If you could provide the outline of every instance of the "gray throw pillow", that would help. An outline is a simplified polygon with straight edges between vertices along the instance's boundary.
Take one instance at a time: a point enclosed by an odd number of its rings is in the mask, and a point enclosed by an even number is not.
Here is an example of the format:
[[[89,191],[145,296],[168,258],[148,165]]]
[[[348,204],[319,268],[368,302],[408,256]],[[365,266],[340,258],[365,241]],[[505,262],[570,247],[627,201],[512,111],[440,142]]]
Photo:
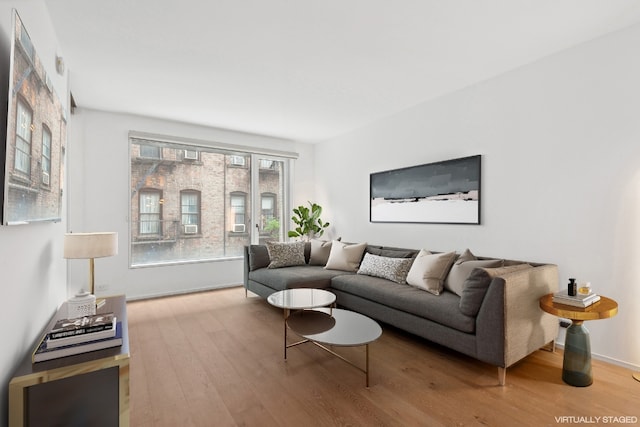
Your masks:
[[[475,317],[481,306],[485,295],[490,284],[494,277],[520,270],[526,269],[532,267],[528,264],[518,264],[513,266],[494,268],[475,268],[464,283],[464,289],[459,304],[460,310],[464,315]]]
[[[251,272],[260,268],[265,268],[269,265],[270,261],[269,254],[266,246],[262,245],[250,245],[248,249],[249,261],[249,268]]]
[[[299,241],[301,242],[267,242],[266,244],[270,260],[268,267],[271,269],[305,264],[305,258],[304,254],[305,242]]]
[[[378,256],[366,252],[364,258],[357,272],[359,274],[383,278],[401,284],[406,284],[406,278],[413,261],[411,258],[398,258]]]
[[[328,260],[331,251],[332,241],[328,241],[316,239],[312,239],[310,242],[310,250],[309,265],[314,265],[325,266]]]
[[[461,296],[464,289],[464,285],[466,280],[469,276],[474,268],[480,268],[484,267],[489,268],[500,267],[504,264],[502,260],[478,260],[460,261],[460,257],[454,264],[449,272],[444,284],[444,289]]]

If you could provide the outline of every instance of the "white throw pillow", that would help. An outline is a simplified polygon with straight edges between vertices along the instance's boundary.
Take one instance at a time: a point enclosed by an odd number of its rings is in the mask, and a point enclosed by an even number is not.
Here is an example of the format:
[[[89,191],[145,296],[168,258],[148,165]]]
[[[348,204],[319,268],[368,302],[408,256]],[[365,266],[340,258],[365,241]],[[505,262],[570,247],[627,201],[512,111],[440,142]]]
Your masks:
[[[347,244],[334,240],[332,242],[331,249],[325,269],[341,270],[346,271],[355,272],[357,271],[368,243],[352,244]]]
[[[425,290],[435,295],[439,295],[443,290],[443,283],[456,257],[455,252],[435,254],[423,249],[419,252],[410,269],[407,278],[408,284]]]

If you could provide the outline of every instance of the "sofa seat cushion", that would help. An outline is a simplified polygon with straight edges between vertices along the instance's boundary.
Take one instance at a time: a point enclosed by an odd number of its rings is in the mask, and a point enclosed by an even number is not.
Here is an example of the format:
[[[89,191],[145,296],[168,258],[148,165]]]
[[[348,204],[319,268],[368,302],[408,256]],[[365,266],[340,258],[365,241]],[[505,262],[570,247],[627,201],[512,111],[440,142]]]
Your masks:
[[[353,274],[342,271],[332,270],[327,270],[320,266],[313,266],[306,265],[300,266],[283,267],[276,269],[263,268],[249,272],[249,279],[269,287],[277,291],[292,288],[328,288],[333,277],[344,274]]]
[[[342,275],[333,278],[331,282],[332,288],[370,300],[398,310],[407,312],[415,315],[467,333],[475,333],[475,317],[465,315],[459,310],[460,297],[450,292],[444,292],[438,296],[409,285],[398,284],[388,280],[380,278],[360,275]]]

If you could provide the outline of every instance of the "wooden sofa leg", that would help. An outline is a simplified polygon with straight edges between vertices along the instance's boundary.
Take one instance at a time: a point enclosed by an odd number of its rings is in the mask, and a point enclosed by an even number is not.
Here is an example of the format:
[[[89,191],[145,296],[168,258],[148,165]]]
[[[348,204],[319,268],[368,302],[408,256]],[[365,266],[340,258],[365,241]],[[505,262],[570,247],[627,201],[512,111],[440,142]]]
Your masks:
[[[553,339],[551,342],[542,347],[542,349],[547,351],[555,353],[556,343],[555,339],[554,341]]]
[[[500,386],[504,386],[506,381],[506,368],[500,367],[498,367],[498,378],[499,384]]]

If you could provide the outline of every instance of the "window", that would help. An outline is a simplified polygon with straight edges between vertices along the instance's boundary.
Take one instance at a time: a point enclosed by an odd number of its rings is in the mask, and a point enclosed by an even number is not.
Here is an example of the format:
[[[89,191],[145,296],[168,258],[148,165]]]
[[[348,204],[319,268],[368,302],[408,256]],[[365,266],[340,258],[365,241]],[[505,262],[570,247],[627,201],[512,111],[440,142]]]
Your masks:
[[[245,166],[246,164],[246,160],[244,156],[235,155],[231,155],[230,158],[230,164],[236,166]]]
[[[195,234],[199,232],[200,228],[200,194],[195,191],[183,191],[181,194],[181,223],[183,227],[183,234]]]
[[[261,203],[262,225],[263,229],[269,220],[275,218],[276,214],[275,215],[276,201],[276,195],[271,193],[263,193],[261,196]]]
[[[150,145],[144,144],[145,145],[140,145],[140,155],[141,157],[150,158],[157,158],[157,159],[161,158],[161,147],[157,146]]]
[[[273,154],[239,152],[239,145],[227,146],[220,143],[190,141],[186,143],[170,137],[131,132],[129,136],[130,150],[130,266],[136,267],[207,261],[231,258],[240,258],[246,245],[272,240],[282,240],[286,234],[289,222],[281,216],[289,210],[286,203],[289,193],[289,159],[295,158],[296,154],[278,151]],[[275,165],[266,173],[260,169],[260,160],[266,157]],[[184,160],[192,153],[197,153],[198,160]],[[151,160],[150,156],[160,156],[162,161]]]
[[[260,162],[260,168],[263,169],[274,169],[275,162],[272,160],[265,159],[261,159]]]
[[[35,56],[35,50],[31,40],[24,26],[21,26],[19,40],[22,47],[26,55],[30,58],[32,62],[35,62],[34,58]]]
[[[16,137],[16,150],[14,164],[15,170],[23,173],[29,175],[31,171],[30,165],[31,159],[31,146],[32,124],[32,112],[24,102],[20,98],[17,103]]]
[[[46,185],[50,185],[51,161],[51,133],[47,127],[43,127],[42,134],[42,161],[41,159],[42,167],[42,183]]]
[[[230,198],[231,204],[231,208],[233,219],[234,231],[238,231],[240,230],[234,226],[238,225],[246,225],[245,215],[246,199],[246,194],[236,192],[231,194]],[[243,226],[243,230],[241,231],[245,231]]]
[[[194,150],[184,150],[184,159],[187,160],[198,160],[198,151]]]
[[[160,192],[156,190],[145,190],[140,192],[139,207],[139,231],[140,235],[161,235],[161,199]]]

